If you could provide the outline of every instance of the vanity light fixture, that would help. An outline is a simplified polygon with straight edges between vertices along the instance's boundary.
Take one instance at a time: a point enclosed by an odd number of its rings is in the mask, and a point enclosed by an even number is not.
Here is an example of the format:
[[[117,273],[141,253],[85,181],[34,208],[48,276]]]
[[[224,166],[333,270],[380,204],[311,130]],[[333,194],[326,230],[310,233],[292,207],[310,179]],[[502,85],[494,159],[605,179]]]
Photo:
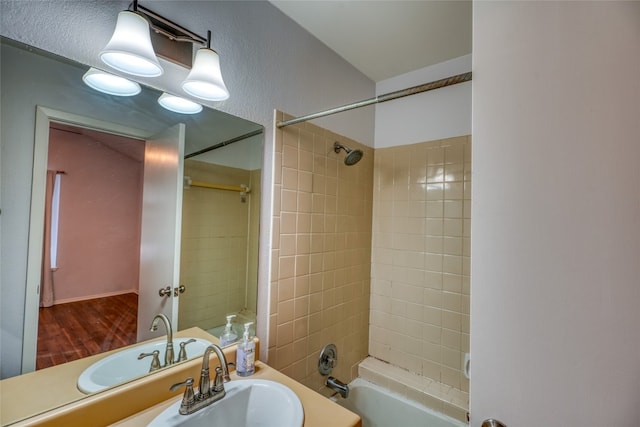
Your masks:
[[[134,96],[141,92],[141,88],[138,83],[119,76],[114,75],[92,67],[83,75],[83,82],[90,87],[101,92],[117,96]]]
[[[220,67],[220,62],[218,53],[210,48],[211,40],[211,31],[208,30],[206,47],[201,48],[197,51],[193,68],[181,86],[185,92],[195,97],[211,101],[222,101],[229,98],[229,93],[223,80]]]
[[[164,108],[177,113],[186,114],[196,114],[202,111],[203,107],[199,104],[187,99],[177,96],[169,94],[165,92],[159,97],[158,102]]]
[[[127,10],[119,12],[115,30],[109,42],[101,52],[100,57],[103,62],[117,70],[138,76],[147,77],[153,77],[160,76],[163,72],[152,45],[149,30],[149,23],[145,17],[137,11],[137,0],[133,4],[134,11]]]
[[[143,77],[155,77],[164,73],[156,56],[192,69],[182,84],[183,90],[188,94],[201,99],[212,101],[222,101],[230,96],[222,77],[219,54],[211,48],[211,31],[208,31],[206,39],[154,12],[139,5],[137,0],[134,0],[129,9],[119,13],[115,30],[111,39],[99,55],[103,62],[120,71]],[[193,61],[193,44],[204,45],[197,52]]]

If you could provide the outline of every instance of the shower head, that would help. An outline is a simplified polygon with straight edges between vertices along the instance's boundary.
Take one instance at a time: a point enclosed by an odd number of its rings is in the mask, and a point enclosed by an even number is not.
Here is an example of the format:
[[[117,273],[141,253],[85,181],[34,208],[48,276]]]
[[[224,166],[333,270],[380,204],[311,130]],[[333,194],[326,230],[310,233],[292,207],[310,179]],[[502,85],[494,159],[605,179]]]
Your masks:
[[[342,145],[338,142],[335,142],[333,147],[335,152],[338,153],[340,152],[340,149],[344,149],[347,154],[344,160],[345,165],[350,166],[355,164],[360,161],[363,156],[363,152],[360,149],[352,150],[347,147]]]

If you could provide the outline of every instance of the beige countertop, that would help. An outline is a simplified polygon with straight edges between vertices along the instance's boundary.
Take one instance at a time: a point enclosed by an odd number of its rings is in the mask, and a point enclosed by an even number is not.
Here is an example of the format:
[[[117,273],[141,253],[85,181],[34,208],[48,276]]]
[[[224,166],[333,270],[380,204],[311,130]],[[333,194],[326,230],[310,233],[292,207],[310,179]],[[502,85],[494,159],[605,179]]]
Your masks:
[[[84,360],[76,366],[62,366],[60,370],[52,371],[55,367],[0,382],[2,397],[1,425],[28,426],[41,426],[62,427],[86,425],[89,419],[94,426],[114,426],[121,427],[145,425],[170,404],[181,398],[182,390],[170,392],[168,387],[189,377],[198,378],[201,366],[201,358],[195,358],[106,390],[85,396],[74,387],[80,372],[95,360]],[[312,390],[263,363],[256,361],[256,373],[250,378],[267,379],[279,382],[289,387],[301,400],[305,415],[304,427],[361,427],[360,417]],[[216,339],[197,327],[179,333],[174,336],[192,336],[210,340]],[[235,360],[236,346],[229,346],[223,350],[227,361]],[[212,355],[210,366],[216,366],[216,356]],[[236,375],[232,373],[232,381],[242,381]],[[256,340],[258,353],[260,343]],[[70,396],[74,401],[67,403]],[[48,403],[40,404],[41,399]],[[53,409],[45,406],[54,405]]]
[[[119,349],[25,374],[0,381],[0,425],[4,426],[88,397],[88,396],[77,389],[77,379],[84,370],[95,362],[104,357],[129,347]],[[195,327],[174,333],[174,338],[189,337],[201,338],[216,343],[217,339],[199,328]],[[167,339],[164,337],[148,341],[161,341]]]
[[[304,409],[304,427],[361,427],[361,420],[359,416],[349,411],[325,397],[261,362],[256,362],[256,374],[248,378],[272,380],[285,385],[295,392],[301,401]],[[181,396],[169,399],[112,425],[112,427],[135,427],[148,424],[159,414],[170,405],[181,399]],[[243,378],[236,376],[234,371],[231,375],[232,381],[242,381]]]

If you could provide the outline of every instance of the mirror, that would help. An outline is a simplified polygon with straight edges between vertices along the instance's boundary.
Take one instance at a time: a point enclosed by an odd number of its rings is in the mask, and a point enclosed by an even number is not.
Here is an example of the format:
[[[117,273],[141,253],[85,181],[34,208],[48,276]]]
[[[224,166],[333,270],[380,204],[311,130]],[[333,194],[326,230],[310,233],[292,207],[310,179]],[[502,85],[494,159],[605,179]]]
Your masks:
[[[162,92],[146,87],[135,97],[119,97],[102,94],[83,84],[82,77],[88,67],[2,37],[1,43],[3,94],[2,119],[4,135],[34,135],[34,113],[38,106],[103,123],[112,123],[119,129],[136,129],[139,135],[151,136],[180,123],[184,124],[184,161],[178,162],[181,185],[178,200],[183,203],[175,209],[177,218],[183,217],[178,225],[181,254],[176,260],[180,272],[179,283],[186,289],[175,298],[173,290],[163,298],[158,293],[169,283],[154,283],[153,293],[164,306],[173,305],[172,319],[178,330],[197,326],[218,336],[228,314],[236,314],[235,327],[246,321],[255,321],[257,286],[258,227],[261,195],[260,190],[262,162],[262,126],[218,111],[206,108],[196,115],[184,115],[165,110],[156,102]],[[121,151],[122,144],[114,135],[128,134],[123,131],[99,134],[91,123],[87,127],[59,119],[54,113],[46,131],[72,135],[124,158],[134,159],[139,155]],[[79,294],[65,294],[60,290],[61,301],[53,300],[54,305],[73,304],[82,300],[137,292],[137,284],[124,286],[130,291],[100,289],[91,292],[86,270],[84,276],[68,275],[72,281],[82,276]],[[54,275],[63,269],[63,263],[69,243],[63,243],[69,232],[60,227],[58,250],[58,269]],[[32,294],[38,290],[27,288],[26,318],[32,312],[44,311]],[[74,174],[64,166],[51,165],[54,169],[66,172],[61,179],[61,194],[65,189],[65,177],[69,182]],[[25,321],[25,338],[34,337],[38,320]],[[136,320],[138,331],[149,328],[153,316]],[[118,229],[113,225],[92,226],[108,234]],[[38,151],[37,145],[34,154],[34,163],[48,154]],[[42,252],[43,243],[38,248],[30,244],[29,254]],[[62,203],[67,208],[75,203],[61,199],[60,215],[64,214]],[[141,293],[139,300],[132,298],[134,305],[140,306],[146,303]],[[118,301],[115,312],[124,311],[124,303]],[[79,214],[86,222],[94,215]],[[116,316],[110,325],[118,323],[124,318]],[[88,251],[87,243],[75,251]],[[104,343],[100,343],[96,351],[105,351]],[[42,322],[52,316],[37,316]],[[160,327],[155,336],[165,335]],[[104,333],[121,336],[120,331]],[[108,181],[119,181],[113,176],[108,176]],[[61,278],[54,286],[64,286]],[[136,272],[143,268],[129,265]],[[129,264],[136,255],[130,255],[127,260]],[[145,257],[145,252],[137,251],[138,256]],[[130,311],[137,318],[136,308]],[[2,144],[12,144],[10,138]],[[49,152],[49,159],[57,157]],[[92,237],[101,241],[105,238]]]

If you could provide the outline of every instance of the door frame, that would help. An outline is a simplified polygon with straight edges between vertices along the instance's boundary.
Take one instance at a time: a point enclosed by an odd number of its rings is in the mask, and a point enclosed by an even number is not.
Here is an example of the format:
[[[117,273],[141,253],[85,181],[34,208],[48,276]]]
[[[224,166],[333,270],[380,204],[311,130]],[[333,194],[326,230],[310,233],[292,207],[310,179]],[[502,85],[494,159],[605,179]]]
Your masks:
[[[33,166],[29,228],[26,280],[25,307],[22,354],[22,363],[21,374],[35,371],[37,346],[41,272],[42,268],[42,251],[44,236],[45,194],[49,141],[49,129],[52,122],[72,125],[80,127],[137,139],[146,139],[152,136],[152,132],[147,131],[41,106],[37,106],[36,111]]]

